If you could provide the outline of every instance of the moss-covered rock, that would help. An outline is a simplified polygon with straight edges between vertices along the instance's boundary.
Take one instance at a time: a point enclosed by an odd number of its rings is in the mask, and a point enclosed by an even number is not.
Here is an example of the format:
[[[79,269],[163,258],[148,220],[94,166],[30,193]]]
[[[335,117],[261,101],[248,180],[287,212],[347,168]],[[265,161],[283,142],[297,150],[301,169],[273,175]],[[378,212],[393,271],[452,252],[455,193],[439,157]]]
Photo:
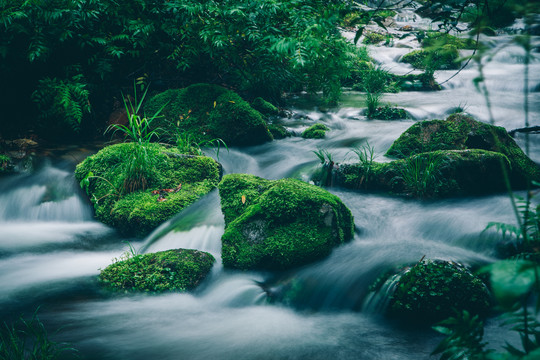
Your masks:
[[[302,132],[301,136],[304,138],[311,139],[320,139],[325,137],[326,133],[326,132],[330,130],[327,126],[321,123],[318,123],[311,126]]]
[[[190,133],[198,139],[212,140],[220,138],[228,145],[252,145],[264,143],[273,139],[261,114],[237,94],[220,86],[208,84],[195,84],[182,89],[172,89],[156,95],[149,100],[145,107],[145,113],[150,114],[155,114],[161,109],[162,116],[154,121],[153,126],[161,128],[166,132],[173,133],[179,128],[183,131]]]
[[[267,116],[276,116],[279,114],[279,110],[277,107],[265,100],[261,97],[257,97],[251,102],[251,106],[256,110],[260,112],[262,115]]]
[[[394,107],[387,105],[378,107],[370,114],[367,116],[371,119],[392,120],[407,119],[409,117],[406,111],[402,108]]]
[[[291,134],[283,125],[275,124],[270,124],[268,127],[273,136],[274,139],[283,139],[291,136]]]
[[[426,32],[421,42],[422,47],[426,48],[431,47],[441,46],[449,44],[454,46],[458,49],[468,49],[472,50],[477,47],[477,43],[474,39],[470,38],[461,38],[451,35],[447,33],[444,33],[433,31],[429,32]]]
[[[220,165],[211,158],[203,156],[192,156],[180,154],[173,148],[166,148],[157,144],[150,144],[146,150],[149,157],[153,159],[152,168],[147,171],[146,190],[127,193],[123,190],[126,168],[137,144],[131,143],[124,143],[106,147],[94,155],[87,158],[77,166],[75,174],[78,181],[82,181],[90,173],[94,174],[89,179],[89,184],[87,192],[93,202],[97,218],[106,224],[116,228],[124,235],[144,236],[163,222],[169,219],[217,186],[220,176]],[[175,189],[161,198],[158,194],[151,194],[161,189]],[[181,188],[176,192],[180,184]]]
[[[416,264],[402,275],[390,300],[388,314],[393,317],[413,319],[430,323],[434,323],[454,315],[454,310],[466,310],[473,314],[486,315],[490,307],[490,294],[484,283],[463,266],[452,262],[432,260],[424,260]]]
[[[377,44],[385,40],[385,35],[375,32],[366,32],[366,33],[362,42],[362,43],[367,44]]]
[[[321,259],[328,255],[333,247],[349,240],[353,237],[354,225],[350,210],[343,204],[339,198],[320,188],[295,179],[287,179],[272,181],[245,174],[234,174],[225,176],[219,186],[222,211],[225,218],[226,227],[222,239],[222,259],[225,267],[241,269],[287,269]]]
[[[128,254],[102,270],[99,276],[99,282],[109,289],[121,291],[160,292],[167,291],[185,291],[193,289],[200,284],[210,271],[215,260],[211,254],[197,250],[175,249],[155,253],[140,255]]]
[[[510,174],[513,187],[518,188],[525,187],[530,180],[540,181],[540,167],[528,157],[508,134],[504,128],[482,123],[465,114],[453,114],[445,120],[424,121],[416,123],[403,133],[392,145],[386,155],[402,158],[415,154],[437,150],[447,150],[480,149],[499,152],[505,155],[511,163],[511,170]]]
[[[387,191],[398,194],[424,198],[449,197],[486,194],[503,191],[505,186],[503,166],[510,170],[510,163],[507,157],[500,153],[476,149],[474,150],[445,150],[416,154],[407,158],[386,163],[342,164],[335,172],[334,180],[337,185],[354,189],[362,188],[372,190]]]
[[[439,48],[420,50],[415,50],[403,56],[400,61],[409,64],[418,69],[443,70],[459,69],[460,65],[461,65],[458,60],[459,56],[459,53],[455,45],[448,44]]]

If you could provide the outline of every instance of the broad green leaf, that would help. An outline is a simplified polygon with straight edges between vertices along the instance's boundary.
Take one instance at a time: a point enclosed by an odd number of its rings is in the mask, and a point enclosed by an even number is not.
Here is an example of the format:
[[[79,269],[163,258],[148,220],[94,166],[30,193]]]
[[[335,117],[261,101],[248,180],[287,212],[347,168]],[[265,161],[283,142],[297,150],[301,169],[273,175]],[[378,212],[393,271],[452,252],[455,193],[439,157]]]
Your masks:
[[[495,263],[485,268],[491,275],[491,282],[494,295],[500,304],[506,309],[510,309],[524,298],[530,292],[536,281],[536,276],[535,272],[540,270],[533,262],[522,260],[503,260]]]
[[[540,348],[537,349],[533,351],[521,358],[521,360],[535,360],[540,359]]]

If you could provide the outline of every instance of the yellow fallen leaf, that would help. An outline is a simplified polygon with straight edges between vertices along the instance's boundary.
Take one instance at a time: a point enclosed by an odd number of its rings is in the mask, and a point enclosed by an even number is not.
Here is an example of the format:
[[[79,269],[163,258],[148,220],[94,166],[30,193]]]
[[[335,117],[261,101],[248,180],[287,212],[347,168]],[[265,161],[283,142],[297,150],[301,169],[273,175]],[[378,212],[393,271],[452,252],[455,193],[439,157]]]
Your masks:
[[[245,195],[242,195],[242,204],[245,204],[246,200],[246,199]]]

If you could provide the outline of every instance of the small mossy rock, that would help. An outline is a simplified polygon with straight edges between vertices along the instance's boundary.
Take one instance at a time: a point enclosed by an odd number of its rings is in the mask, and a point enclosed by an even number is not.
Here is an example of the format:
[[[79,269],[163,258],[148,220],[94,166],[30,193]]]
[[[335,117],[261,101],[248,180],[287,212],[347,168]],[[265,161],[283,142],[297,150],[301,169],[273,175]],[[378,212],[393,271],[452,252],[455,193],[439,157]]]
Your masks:
[[[261,97],[257,97],[251,102],[251,106],[256,110],[260,112],[263,115],[268,117],[273,116],[277,116],[279,113],[279,109],[275,106]]]
[[[385,35],[375,32],[367,32],[364,36],[364,38],[362,42],[364,44],[377,44],[385,40]]]
[[[427,197],[431,198],[489,194],[505,190],[504,173],[512,167],[507,157],[500,153],[484,150],[474,149],[472,150],[443,150],[417,154],[411,156],[405,159],[396,160],[388,163],[354,164],[342,164],[335,172],[334,180],[336,184],[347,188],[377,190],[385,191],[417,197]]]
[[[452,70],[459,69],[461,63],[458,61],[459,53],[455,45],[448,44],[432,50],[415,50],[403,56],[400,61],[409,64],[418,69],[445,70]]]
[[[485,284],[476,276],[464,267],[453,262],[437,260],[423,260],[415,265],[401,276],[389,302],[388,313],[391,317],[409,319],[430,323],[435,323],[454,315],[456,311],[466,310],[473,314],[486,316],[490,308],[490,294]]]
[[[157,293],[167,291],[186,291],[191,290],[198,286],[209,273],[215,261],[214,257],[208,253],[196,250],[184,249],[171,250],[148,254],[129,256],[122,260],[117,261],[100,271],[99,279],[100,283],[109,289],[121,291],[153,292]]]
[[[387,105],[385,106],[379,107],[374,110],[373,113],[368,115],[369,119],[390,120],[395,120],[406,119],[409,117],[406,112],[403,108],[393,107]]]
[[[343,204],[339,198],[323,189],[295,179],[267,180],[252,175],[240,174],[226,175],[219,185],[222,209],[225,219],[226,227],[222,239],[222,259],[225,267],[241,269],[278,270],[291,268],[322,259],[330,253],[332,248],[353,238],[354,224],[350,210]]]
[[[175,148],[167,148],[157,144],[150,144],[146,149],[148,156],[152,158],[154,163],[154,170],[148,172],[147,189],[126,194],[122,189],[125,168],[137,145],[133,143],[124,143],[106,147],[77,165],[75,175],[77,180],[81,181],[91,172],[94,176],[89,178],[88,194],[93,203],[97,218],[106,224],[116,228],[125,235],[145,236],[163,222],[169,219],[186,207],[193,203],[216,187],[220,178],[220,166],[213,158],[202,156],[195,156],[179,154]],[[181,183],[181,190],[167,194],[164,201],[158,201],[158,195],[153,195],[151,191],[163,189],[176,189]]]
[[[474,39],[470,38],[461,38],[451,35],[447,33],[435,32],[426,32],[425,36],[421,42],[422,48],[427,48],[436,46],[440,46],[449,44],[453,45],[458,49],[468,49],[473,50],[477,48],[477,43]]]
[[[275,124],[269,124],[268,127],[273,136],[274,139],[283,139],[291,136],[291,134],[283,125]]]
[[[439,150],[481,149],[503,153],[511,162],[511,183],[514,188],[524,188],[530,180],[540,181],[540,167],[529,158],[509,135],[504,128],[482,123],[465,114],[452,114],[445,120],[435,120],[418,122],[405,131],[391,146],[385,155],[404,158],[417,153]]]
[[[330,130],[327,126],[321,123],[318,123],[311,126],[302,132],[301,136],[304,138],[309,139],[320,139],[325,137],[326,133],[326,132]]]
[[[216,85],[206,84],[195,84],[182,89],[170,89],[151,98],[145,106],[146,114],[152,115],[161,110],[162,117],[158,118],[153,122],[153,126],[159,127],[166,132],[173,133],[179,128],[190,133],[198,139],[205,140],[222,139],[228,146],[241,145],[254,145],[273,140],[272,136],[262,115],[236,93]]]

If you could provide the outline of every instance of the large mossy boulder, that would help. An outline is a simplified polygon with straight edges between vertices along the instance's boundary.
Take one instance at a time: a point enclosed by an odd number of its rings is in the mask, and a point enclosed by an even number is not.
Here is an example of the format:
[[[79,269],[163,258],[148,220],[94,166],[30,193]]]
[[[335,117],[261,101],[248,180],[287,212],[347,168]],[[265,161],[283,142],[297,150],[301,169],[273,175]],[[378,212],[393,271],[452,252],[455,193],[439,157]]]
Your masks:
[[[97,218],[106,224],[116,228],[124,235],[144,236],[161,224],[215,188],[220,180],[220,165],[211,157],[186,155],[181,154],[174,148],[169,148],[156,144],[149,144],[145,149],[149,162],[145,170],[144,189],[132,192],[126,190],[126,177],[133,164],[134,154],[138,149],[136,143],[124,143],[106,147],[94,155],[87,158],[76,167],[75,175],[78,181],[88,178],[87,192],[94,205]]]
[[[507,157],[500,153],[484,150],[474,149],[472,150],[441,150],[412,155],[406,158],[386,163],[373,162],[369,163],[345,164],[339,166],[335,173],[334,180],[336,184],[347,188],[386,191],[398,194],[424,198],[434,198],[489,194],[505,190],[504,174],[510,169],[510,163]]]
[[[353,218],[350,211],[339,198],[323,189],[295,179],[267,180],[252,175],[240,174],[226,175],[219,185],[222,211],[225,218],[226,227],[222,239],[222,258],[225,268],[280,270],[298,266],[324,258],[331,252],[332,248],[353,238],[354,226]]]
[[[215,260],[211,254],[196,250],[180,249],[171,250],[148,254],[126,255],[101,271],[99,277],[100,283],[110,289],[120,291],[157,292],[170,291],[185,291],[193,289],[199,285],[211,270]]]
[[[228,146],[241,145],[254,145],[274,140],[262,115],[236,93],[232,91],[216,85],[206,84],[195,84],[182,89],[171,89],[156,95],[149,100],[145,107],[146,114],[153,115],[160,111],[161,116],[155,120],[152,125],[158,127],[166,133],[175,133],[179,131],[188,132],[197,139],[204,140],[222,139]]]
[[[435,323],[454,315],[456,311],[466,310],[470,313],[485,316],[490,311],[491,297],[488,289],[481,279],[462,266],[453,262],[438,260],[422,260],[403,273],[397,283],[395,290],[390,299],[387,311],[389,316],[397,318],[413,319],[420,322]]]
[[[540,167],[529,158],[509,135],[504,128],[482,123],[465,114],[453,114],[445,120],[435,120],[418,122],[405,131],[391,146],[386,155],[401,158],[405,158],[411,155],[438,150],[482,149],[501,153],[507,157],[511,164],[510,179],[513,187],[518,188],[526,187],[529,180],[540,181]]]

